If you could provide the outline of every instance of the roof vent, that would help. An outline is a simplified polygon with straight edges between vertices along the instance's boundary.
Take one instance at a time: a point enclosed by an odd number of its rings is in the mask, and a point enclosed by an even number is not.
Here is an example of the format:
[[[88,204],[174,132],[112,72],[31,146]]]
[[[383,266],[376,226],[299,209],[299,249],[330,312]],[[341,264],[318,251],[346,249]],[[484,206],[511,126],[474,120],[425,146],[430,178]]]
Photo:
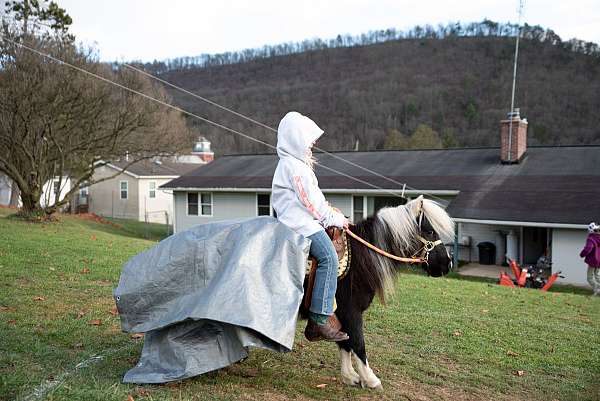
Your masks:
[[[520,119],[520,108],[515,108],[514,111],[510,112],[507,113],[507,119]]]

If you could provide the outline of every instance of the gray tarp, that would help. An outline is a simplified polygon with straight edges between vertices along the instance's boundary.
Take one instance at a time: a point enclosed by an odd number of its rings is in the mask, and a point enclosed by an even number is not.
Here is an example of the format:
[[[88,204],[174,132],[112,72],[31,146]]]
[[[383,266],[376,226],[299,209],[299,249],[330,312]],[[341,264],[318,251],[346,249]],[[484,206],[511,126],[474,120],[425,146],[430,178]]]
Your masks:
[[[227,221],[200,225],[174,235],[129,260],[124,267],[114,295],[121,319],[122,329],[127,332],[146,332],[140,363],[125,374],[124,381],[135,383],[159,383],[182,379],[224,367],[246,357],[250,346],[284,352],[292,350],[298,309],[303,295],[303,282],[310,241],[269,216],[243,220]]]

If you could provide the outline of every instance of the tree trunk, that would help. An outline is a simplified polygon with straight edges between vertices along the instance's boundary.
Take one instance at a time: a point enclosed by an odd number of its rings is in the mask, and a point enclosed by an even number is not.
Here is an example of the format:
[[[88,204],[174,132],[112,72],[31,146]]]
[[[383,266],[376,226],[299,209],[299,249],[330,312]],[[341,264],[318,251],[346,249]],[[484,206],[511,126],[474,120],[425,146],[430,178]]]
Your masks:
[[[46,208],[42,207],[40,202],[41,194],[39,190],[35,190],[31,192],[21,192],[22,209],[21,212],[22,215],[34,218],[47,217],[54,213],[55,209]]]

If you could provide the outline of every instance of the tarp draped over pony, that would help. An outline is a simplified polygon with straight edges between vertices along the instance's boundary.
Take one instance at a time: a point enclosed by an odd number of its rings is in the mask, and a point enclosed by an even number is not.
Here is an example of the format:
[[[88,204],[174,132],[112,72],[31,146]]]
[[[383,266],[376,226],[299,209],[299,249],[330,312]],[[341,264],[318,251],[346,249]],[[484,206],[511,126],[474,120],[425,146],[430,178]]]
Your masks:
[[[246,357],[250,346],[282,352],[291,351],[293,344],[298,310],[303,294],[303,282],[310,241],[269,216],[249,219],[211,223],[197,226],[174,235],[129,260],[124,267],[114,295],[124,332],[146,332],[141,358],[137,365],[126,373],[123,381],[135,383],[159,383],[182,379],[224,367]]]

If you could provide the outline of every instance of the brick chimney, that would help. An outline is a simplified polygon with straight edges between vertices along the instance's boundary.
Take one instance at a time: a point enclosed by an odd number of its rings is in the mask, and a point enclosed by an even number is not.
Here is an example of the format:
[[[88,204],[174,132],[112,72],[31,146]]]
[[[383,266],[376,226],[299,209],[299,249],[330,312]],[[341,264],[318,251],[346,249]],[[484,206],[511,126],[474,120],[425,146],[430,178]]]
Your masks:
[[[211,151],[211,143],[204,137],[200,137],[196,143],[192,152],[192,154],[199,158],[203,163],[208,163],[214,160],[214,152]]]
[[[527,148],[527,128],[528,124],[526,119],[521,119],[519,109],[515,108],[513,112],[508,113],[507,119],[500,122],[501,142],[501,162],[504,164],[515,164],[520,162],[525,155]]]

